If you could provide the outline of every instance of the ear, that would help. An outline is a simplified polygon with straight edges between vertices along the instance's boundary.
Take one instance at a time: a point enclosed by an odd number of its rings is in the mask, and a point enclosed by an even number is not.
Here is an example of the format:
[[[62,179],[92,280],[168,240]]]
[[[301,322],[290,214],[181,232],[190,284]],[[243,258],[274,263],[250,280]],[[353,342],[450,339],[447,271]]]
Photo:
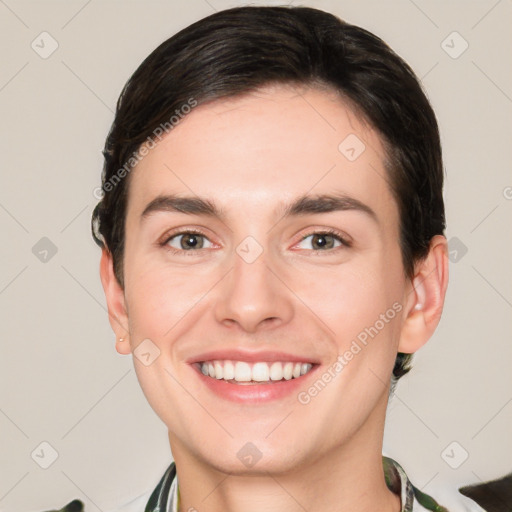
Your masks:
[[[404,313],[404,319],[398,347],[398,352],[409,353],[414,353],[428,341],[436,329],[441,317],[448,283],[448,246],[446,238],[441,235],[437,235],[432,238],[428,254],[416,267],[414,277],[404,302],[406,306]]]
[[[128,317],[125,304],[124,291],[116,279],[113,268],[113,261],[112,254],[107,249],[103,249],[100,264],[100,275],[107,302],[109,321],[112,328],[116,336],[116,349],[118,353],[125,355],[131,353],[129,340]]]

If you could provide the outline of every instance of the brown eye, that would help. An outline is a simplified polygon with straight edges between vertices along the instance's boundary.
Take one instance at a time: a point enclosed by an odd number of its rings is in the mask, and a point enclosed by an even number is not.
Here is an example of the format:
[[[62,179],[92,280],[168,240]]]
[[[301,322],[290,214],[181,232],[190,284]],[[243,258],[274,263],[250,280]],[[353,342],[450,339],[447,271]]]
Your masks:
[[[344,245],[348,246],[349,244],[339,235],[335,233],[325,232],[318,232],[305,236],[301,241],[302,245],[306,240],[311,239],[310,244],[313,250],[318,251],[333,249]],[[304,249],[308,249],[311,247],[299,247]]]
[[[200,249],[205,248],[205,240],[207,240],[205,236],[201,234],[192,232],[183,232],[174,235],[168,238],[165,244],[175,249],[180,250],[188,251],[196,249]]]
[[[335,241],[333,236],[332,235],[322,234],[314,234],[312,240],[312,244],[314,248],[327,249],[333,248],[334,246]]]

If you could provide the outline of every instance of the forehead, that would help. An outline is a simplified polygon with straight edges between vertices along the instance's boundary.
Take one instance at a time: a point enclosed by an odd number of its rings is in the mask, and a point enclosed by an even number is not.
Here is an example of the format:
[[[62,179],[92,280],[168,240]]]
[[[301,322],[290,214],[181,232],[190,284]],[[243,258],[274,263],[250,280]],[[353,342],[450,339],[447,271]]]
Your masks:
[[[312,88],[308,89],[280,85],[266,87],[246,95],[218,100],[196,107],[179,122],[137,165],[130,177],[128,216],[140,216],[148,202],[160,195],[173,193],[212,199],[225,211],[237,210],[239,216],[257,209],[260,215],[275,215],[277,205],[286,203],[303,194],[342,193],[371,204],[371,208],[393,221],[397,220],[397,208],[390,192],[385,164],[385,151],[379,135],[335,92]]]

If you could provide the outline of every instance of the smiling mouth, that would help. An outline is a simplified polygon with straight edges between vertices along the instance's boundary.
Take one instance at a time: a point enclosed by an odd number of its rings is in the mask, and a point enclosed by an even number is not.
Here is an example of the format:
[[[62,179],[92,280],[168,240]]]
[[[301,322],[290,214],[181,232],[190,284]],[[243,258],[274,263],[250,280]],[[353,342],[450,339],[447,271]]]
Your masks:
[[[312,363],[300,362],[257,362],[251,363],[243,361],[223,360],[197,362],[196,366],[204,376],[234,384],[242,385],[261,384],[268,384],[300,378],[310,372],[314,365]]]

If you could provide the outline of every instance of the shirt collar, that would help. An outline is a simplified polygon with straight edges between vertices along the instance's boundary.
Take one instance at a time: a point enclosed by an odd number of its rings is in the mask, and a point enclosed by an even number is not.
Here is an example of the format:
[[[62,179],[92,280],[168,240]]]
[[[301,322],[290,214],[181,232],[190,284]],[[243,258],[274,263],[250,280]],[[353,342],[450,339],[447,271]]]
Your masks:
[[[400,496],[401,500],[401,512],[419,512],[424,511],[449,512],[443,507],[442,507],[432,498],[413,486],[402,467],[397,462],[390,458],[382,456],[385,479],[388,487],[391,491]],[[175,463],[172,462],[157,485],[150,497],[144,512],[178,512],[179,495],[178,482],[176,471]]]

